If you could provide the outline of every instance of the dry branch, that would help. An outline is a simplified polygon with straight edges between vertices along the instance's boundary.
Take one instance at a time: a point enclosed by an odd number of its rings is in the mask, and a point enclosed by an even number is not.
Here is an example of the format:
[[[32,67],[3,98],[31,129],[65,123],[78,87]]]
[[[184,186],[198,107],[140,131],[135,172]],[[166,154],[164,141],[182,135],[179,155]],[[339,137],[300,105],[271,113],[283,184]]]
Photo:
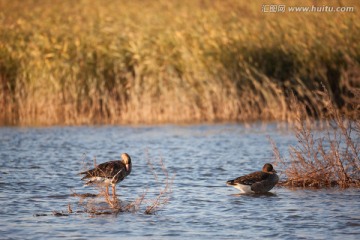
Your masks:
[[[352,120],[344,117],[344,116],[331,100],[329,93],[325,90],[319,93],[326,105],[327,113],[319,120],[324,122],[325,127],[320,133],[313,122],[305,121],[304,105],[297,101],[293,101],[293,107],[297,112],[297,120],[293,129],[298,142],[297,146],[290,146],[289,151],[289,161],[281,157],[280,153],[274,141],[270,139],[277,164],[283,169],[286,177],[282,184],[288,186],[315,187],[320,187],[339,186],[343,188],[352,187],[360,187],[360,162],[359,158],[360,148],[359,138],[360,138],[359,119]]]

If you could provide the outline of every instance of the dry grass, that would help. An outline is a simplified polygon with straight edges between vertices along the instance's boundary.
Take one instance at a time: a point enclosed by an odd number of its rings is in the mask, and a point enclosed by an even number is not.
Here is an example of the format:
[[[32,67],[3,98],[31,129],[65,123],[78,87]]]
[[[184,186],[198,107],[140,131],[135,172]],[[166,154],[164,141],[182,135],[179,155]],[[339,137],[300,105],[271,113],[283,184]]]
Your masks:
[[[158,192],[153,195],[149,196],[150,190],[154,190],[153,187],[148,187],[144,189],[143,193],[131,201],[123,201],[116,197],[115,199],[105,191],[104,187],[95,185],[98,191],[98,194],[91,194],[87,193],[83,194],[74,193],[71,195],[79,198],[79,205],[83,210],[73,212],[75,213],[87,213],[92,216],[101,215],[117,215],[121,213],[128,212],[132,213],[141,212],[145,214],[155,214],[167,204],[170,199],[172,182],[174,177],[170,177],[166,167],[160,157],[158,165],[155,166],[152,162],[149,156],[147,156],[147,161],[149,169],[154,178],[156,183],[159,187]],[[73,213],[71,207],[69,204],[68,208],[68,212],[55,212],[54,216],[65,216]],[[88,165],[84,164],[84,160],[88,158],[83,154],[83,165],[88,167],[84,168],[89,170]],[[94,158],[94,165],[96,168],[96,161]]]
[[[356,7],[355,13],[289,13],[267,14],[261,12],[262,1],[247,2],[231,0],[220,1],[206,0],[143,1],[95,0],[74,1],[68,0],[41,1],[2,0],[0,7],[0,124],[40,125],[59,124],[83,124],[162,123],[166,122],[181,123],[207,121],[287,120],[293,118],[287,100],[289,90],[295,93],[298,98],[310,106],[308,113],[322,114],[322,106],[312,91],[320,88],[320,82],[324,83],[339,107],[351,112],[348,101],[349,87],[358,87],[360,47],[359,1],[347,1],[346,5]],[[284,3],[288,6],[313,5],[314,1],[278,1],[271,4]],[[333,1],[325,5],[337,6],[346,4],[339,1]]]
[[[275,157],[280,168],[284,170],[285,178],[282,184],[286,186],[305,187],[322,187],[339,186],[343,188],[352,187],[360,187],[360,120],[359,115],[353,120],[346,118],[334,105],[327,91],[319,93],[326,105],[326,115],[319,120],[323,122],[321,131],[318,127],[318,122],[311,121],[307,118],[306,107],[299,102],[293,101],[294,107],[298,113],[298,117],[294,129],[295,134],[298,141],[298,145],[289,147],[289,160],[284,159],[281,155],[274,141],[271,140],[273,147]],[[359,110],[360,100],[359,92],[353,92],[355,108]]]
[[[158,194],[155,198],[147,200],[146,199],[147,205],[145,212],[147,214],[153,214],[164,207],[169,201],[170,199],[170,195],[172,192],[171,188],[175,175],[174,176],[170,178],[170,177],[166,168],[161,158],[160,159],[160,164],[159,162],[164,178],[163,183],[164,187],[159,190]],[[155,178],[156,182],[160,182],[159,177],[154,168],[150,160],[148,160],[148,164],[152,173]]]

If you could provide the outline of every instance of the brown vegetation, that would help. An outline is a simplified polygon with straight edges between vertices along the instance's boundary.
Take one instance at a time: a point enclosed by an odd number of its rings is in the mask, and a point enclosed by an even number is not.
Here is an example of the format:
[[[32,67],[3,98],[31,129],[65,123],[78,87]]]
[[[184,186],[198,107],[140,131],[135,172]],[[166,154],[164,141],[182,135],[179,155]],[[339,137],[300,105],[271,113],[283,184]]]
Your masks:
[[[293,118],[287,101],[288,93],[293,92],[299,100],[308,106],[307,114],[323,115],[323,107],[313,91],[320,89],[320,82],[324,83],[336,105],[349,115],[353,113],[349,101],[349,88],[359,87],[360,31],[359,13],[360,5],[359,1],[346,1],[347,5],[356,7],[353,13],[262,13],[262,1],[206,0],[144,1],[95,0],[73,1],[69,0],[37,1],[0,1],[0,124],[39,125],[62,124],[84,124],[161,123],[168,122],[179,123],[209,121],[287,120]],[[271,4],[281,3],[290,6],[321,4],[310,0],[298,1],[277,1]],[[332,6],[342,5],[341,1],[331,1]]]
[[[289,147],[289,159],[284,159],[281,155],[274,141],[271,140],[275,157],[280,168],[285,175],[285,179],[281,184],[286,186],[305,187],[322,187],[339,186],[343,188],[352,187],[360,187],[360,107],[360,91],[354,92],[354,109],[357,109],[357,114],[354,120],[346,118],[335,106],[331,100],[328,91],[319,93],[325,103],[326,113],[318,122],[307,118],[306,107],[302,104],[295,100],[291,101],[294,107],[297,111],[297,121],[295,122],[294,131],[299,145]],[[319,123],[321,123],[321,129],[319,132]]]

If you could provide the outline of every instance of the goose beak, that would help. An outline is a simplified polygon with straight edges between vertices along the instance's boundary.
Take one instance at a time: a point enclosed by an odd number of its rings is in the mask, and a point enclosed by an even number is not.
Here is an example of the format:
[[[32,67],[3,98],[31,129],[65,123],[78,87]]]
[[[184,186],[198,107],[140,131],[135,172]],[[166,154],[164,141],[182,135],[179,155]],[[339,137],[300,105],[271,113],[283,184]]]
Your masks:
[[[126,164],[126,170],[127,172],[131,169],[130,168],[129,164]]]

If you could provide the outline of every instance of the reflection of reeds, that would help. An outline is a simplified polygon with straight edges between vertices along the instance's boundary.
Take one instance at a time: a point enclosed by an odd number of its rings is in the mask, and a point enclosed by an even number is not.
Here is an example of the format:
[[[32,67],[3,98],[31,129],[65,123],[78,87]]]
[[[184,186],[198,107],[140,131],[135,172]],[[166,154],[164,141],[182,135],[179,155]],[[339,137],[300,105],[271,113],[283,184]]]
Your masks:
[[[288,90],[292,90],[299,99],[309,105],[309,111],[318,114],[323,110],[312,90],[319,88],[320,81],[324,83],[339,106],[347,107],[348,88],[357,84],[360,34],[359,12],[330,14],[318,13],[267,14],[261,12],[261,3],[254,1],[244,3],[240,1],[200,1],[162,0],[154,2],[108,0],[105,5],[101,0],[69,1],[25,1],[0,1],[0,120],[0,124],[75,124],[98,123],[147,123],[269,119],[286,120],[292,116],[286,99]],[[314,1],[302,1],[301,5],[312,5]],[[350,5],[360,8],[359,3],[354,1]]]
[[[273,140],[271,140],[277,162],[284,171],[286,178],[283,184],[289,186],[318,187],[339,186],[344,188],[353,186],[360,187],[360,121],[358,117],[353,121],[348,119],[336,108],[331,100],[328,91],[323,91],[322,96],[327,110],[326,115],[320,120],[325,123],[323,129],[319,132],[314,123],[309,121],[305,121],[306,111],[305,106],[293,100],[294,108],[298,110],[298,117],[294,129],[298,143],[296,146],[291,146],[289,150],[290,160],[288,161],[283,158]],[[354,96],[358,100],[354,102],[357,109],[360,103],[360,94],[353,92]]]

